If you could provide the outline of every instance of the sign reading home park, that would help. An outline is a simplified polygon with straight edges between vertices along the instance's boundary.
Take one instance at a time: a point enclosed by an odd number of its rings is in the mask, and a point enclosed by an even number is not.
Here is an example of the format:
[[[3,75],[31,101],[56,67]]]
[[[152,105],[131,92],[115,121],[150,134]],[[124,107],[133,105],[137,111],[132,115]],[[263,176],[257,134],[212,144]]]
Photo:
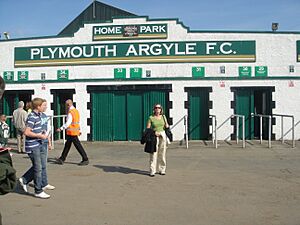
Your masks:
[[[65,65],[82,65],[105,64],[126,64],[149,63],[179,63],[202,62],[254,62],[256,59],[255,41],[190,41],[188,42],[149,42],[105,44],[74,45],[48,46],[20,47],[15,47],[15,67],[27,67]]]
[[[140,24],[138,25],[123,25],[101,26],[94,26],[93,29],[93,40],[111,40],[132,39],[161,39],[159,38],[166,39],[167,37],[167,31],[168,25],[166,24]]]

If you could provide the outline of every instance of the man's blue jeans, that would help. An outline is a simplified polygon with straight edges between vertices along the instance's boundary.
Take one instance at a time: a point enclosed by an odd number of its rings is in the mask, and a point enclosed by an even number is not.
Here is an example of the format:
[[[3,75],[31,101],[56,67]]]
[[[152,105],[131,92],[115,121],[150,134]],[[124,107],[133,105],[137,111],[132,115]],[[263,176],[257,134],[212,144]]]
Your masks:
[[[41,150],[41,158],[42,162],[41,160],[42,170],[42,188],[48,185],[47,168],[48,151],[48,142],[45,143],[43,142]]]
[[[28,154],[32,162],[32,166],[22,177],[25,184],[27,184],[33,180],[34,180],[34,185],[35,193],[38,194],[42,192],[42,188],[48,184],[44,185],[43,184],[43,173],[45,177],[46,175],[46,181],[47,179],[46,169],[47,157],[47,150],[45,153],[45,151],[42,144],[40,146],[35,148],[31,150],[32,152]],[[43,168],[46,171],[42,172]]]

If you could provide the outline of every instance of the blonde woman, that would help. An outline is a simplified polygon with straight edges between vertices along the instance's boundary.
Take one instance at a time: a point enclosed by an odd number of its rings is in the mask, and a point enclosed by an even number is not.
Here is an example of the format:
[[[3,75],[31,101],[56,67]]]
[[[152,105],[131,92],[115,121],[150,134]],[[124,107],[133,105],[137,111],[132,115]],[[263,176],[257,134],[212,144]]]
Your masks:
[[[161,105],[159,104],[155,104],[153,108],[153,115],[150,116],[147,123],[147,128],[151,128],[154,130],[156,137],[157,141],[156,148],[156,152],[150,153],[150,177],[154,177],[158,168],[158,172],[161,176],[166,174],[166,158],[167,138],[164,129],[169,127],[167,120],[163,113],[163,109]]]

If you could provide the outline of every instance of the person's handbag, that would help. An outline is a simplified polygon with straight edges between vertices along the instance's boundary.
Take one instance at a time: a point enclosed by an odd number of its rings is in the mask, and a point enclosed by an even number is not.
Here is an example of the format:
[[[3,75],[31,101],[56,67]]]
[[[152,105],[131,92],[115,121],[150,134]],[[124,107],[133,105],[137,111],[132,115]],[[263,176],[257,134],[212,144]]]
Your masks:
[[[167,137],[170,141],[171,143],[173,140],[173,135],[169,126],[168,128],[165,127],[164,129]],[[166,125],[166,120],[164,115],[163,114],[163,118],[165,122]]]

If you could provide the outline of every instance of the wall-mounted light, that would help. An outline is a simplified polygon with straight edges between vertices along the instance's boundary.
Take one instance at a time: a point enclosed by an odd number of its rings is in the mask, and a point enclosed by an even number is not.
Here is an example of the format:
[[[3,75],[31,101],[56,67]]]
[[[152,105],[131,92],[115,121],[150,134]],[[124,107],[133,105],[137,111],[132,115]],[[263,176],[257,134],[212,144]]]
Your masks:
[[[280,23],[272,23],[272,31],[274,32],[278,30],[279,24]]]
[[[294,65],[289,65],[289,71],[290,73],[294,73],[295,69],[294,70]]]
[[[9,34],[8,32],[5,32],[3,33],[6,40],[10,39]]]
[[[225,74],[225,66],[220,66],[220,72],[221,74]]]

